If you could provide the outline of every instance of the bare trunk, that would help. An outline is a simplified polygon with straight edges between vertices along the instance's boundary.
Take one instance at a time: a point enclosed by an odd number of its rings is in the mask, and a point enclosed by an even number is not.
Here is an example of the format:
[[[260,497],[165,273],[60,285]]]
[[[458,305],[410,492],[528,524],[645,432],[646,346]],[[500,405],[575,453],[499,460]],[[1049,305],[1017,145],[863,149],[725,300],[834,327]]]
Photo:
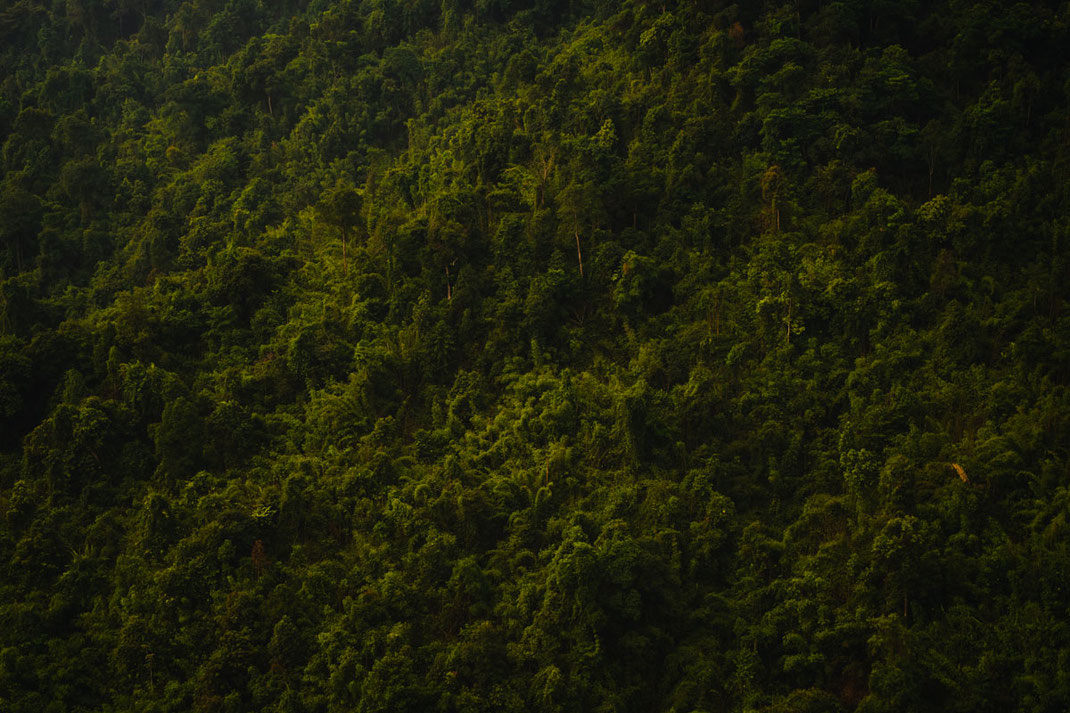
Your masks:
[[[574,230],[577,252],[579,267],[580,276],[583,277],[584,273],[583,268],[582,255],[578,230]]]
[[[790,298],[788,302],[788,307],[786,336],[786,343],[790,345],[791,327],[791,308],[792,306]]]
[[[343,267],[343,271],[344,275],[348,275],[347,257],[347,253],[348,231],[343,227],[342,234],[342,249]]]

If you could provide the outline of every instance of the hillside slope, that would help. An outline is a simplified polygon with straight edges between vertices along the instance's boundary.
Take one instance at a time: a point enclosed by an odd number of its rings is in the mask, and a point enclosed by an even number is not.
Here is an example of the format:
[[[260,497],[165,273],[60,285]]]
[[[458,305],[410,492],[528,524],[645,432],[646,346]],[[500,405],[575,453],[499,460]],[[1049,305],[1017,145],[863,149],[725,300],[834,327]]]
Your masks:
[[[20,0],[0,9],[0,703],[4,712],[697,711],[1061,711],[1070,709],[1070,10],[1066,2],[585,2],[581,0],[288,0]]]

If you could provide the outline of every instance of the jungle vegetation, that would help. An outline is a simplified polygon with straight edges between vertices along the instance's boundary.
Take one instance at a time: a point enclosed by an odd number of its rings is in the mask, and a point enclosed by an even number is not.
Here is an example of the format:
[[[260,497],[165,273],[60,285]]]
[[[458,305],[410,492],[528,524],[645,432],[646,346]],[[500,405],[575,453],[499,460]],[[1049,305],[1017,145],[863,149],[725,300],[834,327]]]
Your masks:
[[[0,704],[5,713],[731,712],[1058,712],[1070,706],[1070,3],[981,0],[773,0],[7,0],[0,8]]]

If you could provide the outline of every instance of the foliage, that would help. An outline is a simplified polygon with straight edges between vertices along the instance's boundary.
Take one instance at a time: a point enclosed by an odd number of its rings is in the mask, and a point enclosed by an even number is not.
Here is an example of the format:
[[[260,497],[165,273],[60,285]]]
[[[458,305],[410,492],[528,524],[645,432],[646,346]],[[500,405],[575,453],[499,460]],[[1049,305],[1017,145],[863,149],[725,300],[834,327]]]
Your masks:
[[[7,711],[656,711],[1053,711],[1070,709],[1070,222],[1070,20],[1064,3],[892,2],[768,3],[518,0],[256,2],[252,0],[19,0],[0,10],[0,709]]]

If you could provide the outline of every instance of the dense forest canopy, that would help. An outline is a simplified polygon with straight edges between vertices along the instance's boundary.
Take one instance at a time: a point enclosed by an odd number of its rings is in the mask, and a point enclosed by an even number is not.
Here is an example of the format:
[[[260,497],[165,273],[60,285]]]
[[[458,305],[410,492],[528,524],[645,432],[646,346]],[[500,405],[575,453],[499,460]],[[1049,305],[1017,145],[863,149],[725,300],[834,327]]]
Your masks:
[[[1070,696],[1070,2],[963,0],[728,2],[714,0],[7,0],[0,4],[0,702],[4,713],[509,711],[576,712],[1067,711]]]

